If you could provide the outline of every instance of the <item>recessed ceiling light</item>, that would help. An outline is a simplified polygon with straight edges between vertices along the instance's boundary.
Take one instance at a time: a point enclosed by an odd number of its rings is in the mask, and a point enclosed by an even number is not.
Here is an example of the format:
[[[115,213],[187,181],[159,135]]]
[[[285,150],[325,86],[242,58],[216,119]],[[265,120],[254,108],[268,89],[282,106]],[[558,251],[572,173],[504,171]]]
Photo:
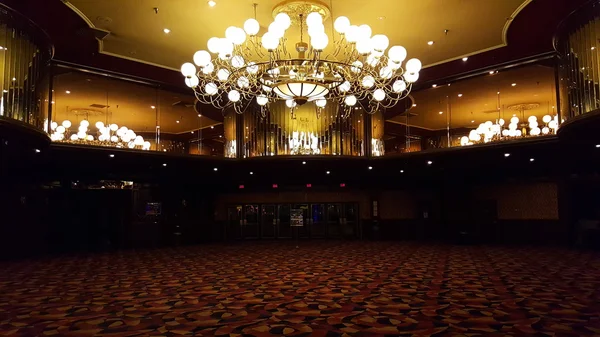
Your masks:
[[[68,90],[64,92],[67,94],[69,94],[72,93]]]
[[[330,171],[325,171],[327,172],[325,173],[329,175],[330,173]]]
[[[509,157],[510,155],[510,153],[506,153],[505,152],[504,157]]]
[[[379,16],[378,18],[379,20],[383,20],[387,17],[383,16]]]
[[[170,33],[170,29],[166,28],[164,28],[163,31],[165,34],[169,34]]]
[[[418,105],[416,104],[412,104],[412,107],[416,107]]]
[[[14,77],[13,76],[12,81],[16,81],[16,78]]]
[[[214,171],[218,171],[218,168],[215,167],[213,170]]]
[[[427,164],[430,165],[434,162],[431,161],[427,161]]]
[[[151,109],[155,109],[156,108],[153,104],[151,107]]]
[[[596,148],[600,148],[600,144],[598,144],[597,143]]]
[[[489,73],[490,75],[494,74],[494,71],[490,71]]]
[[[511,86],[513,86],[513,87],[517,85],[516,83],[512,83]]]
[[[304,161],[301,163],[304,165],[307,163]]]
[[[439,111],[440,116],[442,113],[443,115],[443,111]]]
[[[498,90],[497,94],[499,95],[500,93]]]
[[[463,56],[462,61],[465,61],[465,63],[468,59],[468,57],[464,57]]]
[[[433,84],[432,87],[435,88],[437,87],[437,84]]]
[[[216,4],[216,2],[212,0],[211,0],[207,2],[210,7],[214,7]]]
[[[251,175],[253,175],[253,172],[251,171],[248,173]]]
[[[51,104],[55,104],[55,101],[51,101]]]
[[[474,123],[476,121],[472,120],[471,119],[471,123]]]
[[[404,173],[404,170],[400,170],[400,173]]]
[[[374,168],[371,166],[369,166],[368,169],[371,170]]]
[[[530,158],[530,162],[533,162],[535,159],[534,158]]]
[[[166,167],[168,165],[165,163],[163,163],[163,167]],[[166,152],[166,148],[164,151]]]
[[[177,119],[176,123],[180,123],[179,119],[178,121]]]
[[[3,91],[4,93],[8,93],[8,90],[4,89]]]
[[[36,154],[37,153],[40,153],[42,151],[38,149],[35,149]]]
[[[432,45],[434,44],[434,41],[428,41],[427,44],[431,46]]]
[[[202,117],[202,115],[200,114],[198,114],[198,117]]]
[[[113,154],[109,154],[110,159],[111,158],[114,158],[115,155]]]
[[[458,94],[458,97],[462,97],[464,95],[462,94]]]
[[[194,134],[194,131],[191,131],[191,134]]]
[[[214,129],[214,126],[209,127],[212,129]]]
[[[595,47],[591,47],[591,50],[595,50]]]
[[[222,135],[219,135],[219,138],[222,138]]]

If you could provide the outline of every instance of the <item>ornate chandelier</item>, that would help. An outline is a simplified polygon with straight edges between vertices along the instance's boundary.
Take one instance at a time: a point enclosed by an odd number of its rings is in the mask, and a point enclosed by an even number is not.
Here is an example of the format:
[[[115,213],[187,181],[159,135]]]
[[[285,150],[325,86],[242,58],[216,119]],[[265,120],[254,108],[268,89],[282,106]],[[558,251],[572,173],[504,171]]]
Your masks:
[[[255,19],[247,19],[242,28],[232,26],[226,29],[224,38],[213,37],[208,40],[207,49],[196,52],[193,57],[194,64],[185,62],[181,68],[187,86],[193,88],[197,99],[201,102],[223,110],[232,107],[240,115],[251,105],[256,103],[264,117],[271,103],[283,100],[292,111],[298,106],[310,102],[314,103],[318,116],[327,103],[337,104],[344,110],[343,116],[348,116],[353,109],[359,107],[371,114],[383,108],[391,108],[410,93],[413,83],[418,80],[421,62],[414,57],[402,65],[408,54],[403,46],[390,46],[388,37],[381,34],[372,35],[372,29],[367,25],[352,25],[347,17],[339,16],[334,23],[335,34],[330,37],[326,34],[323,21],[329,19],[330,9],[318,2],[302,1],[288,1],[273,10],[274,21],[268,25],[268,31],[259,37],[260,23]],[[288,50],[289,28],[296,25],[300,32],[298,41],[294,44],[296,54]],[[310,45],[304,40],[310,40]]]

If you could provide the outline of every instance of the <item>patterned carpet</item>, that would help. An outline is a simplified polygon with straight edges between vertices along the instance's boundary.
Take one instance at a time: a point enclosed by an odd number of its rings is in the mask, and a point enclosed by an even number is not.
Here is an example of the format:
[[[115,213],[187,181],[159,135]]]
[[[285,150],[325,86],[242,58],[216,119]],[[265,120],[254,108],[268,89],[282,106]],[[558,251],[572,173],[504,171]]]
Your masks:
[[[324,242],[301,243],[299,250],[292,242],[282,243],[252,243],[127,252],[0,263],[0,335],[21,336],[168,336],[185,335],[208,336],[397,336],[462,335],[469,336],[544,335],[567,336],[600,335],[600,254],[542,248],[524,248],[428,245],[412,243]]]

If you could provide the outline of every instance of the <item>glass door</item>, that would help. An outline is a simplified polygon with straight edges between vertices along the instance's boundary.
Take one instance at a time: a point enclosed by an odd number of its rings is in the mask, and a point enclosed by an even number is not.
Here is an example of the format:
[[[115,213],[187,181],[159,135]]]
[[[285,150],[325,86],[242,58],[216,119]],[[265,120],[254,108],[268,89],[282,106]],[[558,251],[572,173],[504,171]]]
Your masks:
[[[338,238],[342,237],[341,218],[342,209],[341,204],[327,204],[327,219],[328,237],[333,238]]]
[[[357,232],[358,234],[358,219],[357,204],[351,203],[344,204],[344,209],[342,221],[342,231],[343,237],[348,238],[354,238],[358,237]]]
[[[244,218],[242,224],[242,238],[246,239],[249,238],[259,238],[259,220],[258,222],[259,214],[259,205],[244,205]]]
[[[302,216],[296,222],[293,231],[294,231],[293,235],[299,238],[309,238],[309,204],[293,204],[293,210]]]
[[[242,210],[242,205],[228,206],[227,217],[226,231],[225,235],[226,239],[240,239],[241,237]]]
[[[327,235],[327,223],[325,215],[326,209],[324,204],[311,204],[311,218],[309,219],[310,225],[310,232],[311,238],[325,238]]]
[[[261,212],[261,238],[276,238],[277,220],[277,205],[262,205]]]
[[[292,233],[290,213],[290,204],[279,204],[278,207],[278,234],[278,238],[292,238]]]

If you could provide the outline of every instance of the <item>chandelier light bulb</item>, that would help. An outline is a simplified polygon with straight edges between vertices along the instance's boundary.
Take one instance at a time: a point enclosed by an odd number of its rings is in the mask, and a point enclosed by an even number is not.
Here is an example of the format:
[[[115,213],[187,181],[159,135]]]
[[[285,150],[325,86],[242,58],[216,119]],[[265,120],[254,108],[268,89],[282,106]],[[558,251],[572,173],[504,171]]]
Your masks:
[[[541,130],[537,127],[535,127],[531,129],[530,134],[536,136],[540,134],[541,132]]]
[[[510,120],[511,124],[517,124],[519,122],[519,118],[515,116],[513,116]]]
[[[216,84],[212,82],[210,82],[206,84],[204,89],[207,94],[212,96],[218,93],[218,88]]]
[[[226,69],[219,69],[217,73],[217,78],[218,76],[219,81],[224,82],[229,78],[230,72]]]
[[[251,18],[247,20],[246,20],[244,24],[244,29],[246,33],[250,36],[256,36],[258,33],[260,29],[260,25],[258,21],[255,19]]]
[[[73,141],[74,141],[78,140],[78,136],[77,134],[73,134],[70,136],[70,140]]]
[[[72,124],[70,120],[65,120],[61,123],[63,124],[61,125],[68,129],[69,128],[70,128]]]
[[[231,65],[235,68],[240,68],[244,67],[245,63],[245,62],[242,56],[237,55],[231,58]]]
[[[202,68],[202,73],[206,75],[211,74],[214,70],[214,64],[211,62],[210,62]]]
[[[151,143],[149,141],[145,141],[143,144],[143,149],[145,150],[149,150],[151,146]]]
[[[366,58],[368,59],[366,61],[368,65],[374,68],[375,67],[379,64],[380,59],[378,55],[372,54],[371,54]]]
[[[55,130],[57,128],[58,124],[57,122],[51,122],[50,126],[51,128],[51,130]]]
[[[528,122],[530,123],[535,122],[537,121],[537,117],[532,115],[533,116],[529,116],[528,118]]]
[[[351,71],[355,73],[359,73],[361,70],[363,66],[363,63],[360,61],[357,60],[352,63]]]
[[[382,34],[377,34],[379,35],[374,35],[372,38],[372,44],[374,49],[381,52],[385,51],[389,45],[389,40],[387,36]]]
[[[247,77],[243,76],[242,76],[238,79],[237,83],[240,88],[245,88],[249,87],[250,83],[249,79]]]
[[[362,86],[366,88],[370,88],[374,86],[375,82],[375,79],[370,75],[366,75],[362,80]]]
[[[110,130],[113,131],[117,131],[118,129],[118,125],[116,124],[111,124],[110,126]]]
[[[354,25],[350,25],[346,31],[346,40],[351,43],[353,43],[357,42],[359,35],[360,34],[358,26]]]
[[[240,93],[236,90],[232,90],[228,93],[228,97],[230,101],[234,102],[234,103],[239,101],[240,99]]]
[[[184,76],[188,77],[194,75],[196,72],[196,68],[193,63],[185,62],[181,67],[181,72],[183,75]]]
[[[268,99],[266,95],[262,94],[261,94],[256,97],[257,104],[260,104],[258,105],[263,106],[267,104],[268,103]]]
[[[413,73],[409,72],[404,75],[404,78],[407,83],[413,83],[417,81],[419,77],[419,73],[417,72]]]
[[[537,128],[538,126],[538,122],[534,120],[529,122],[529,127],[532,128]]]
[[[358,40],[355,46],[356,49],[358,53],[362,55],[366,55],[370,53],[372,51],[372,47],[371,40],[369,39],[361,39],[363,40]]]
[[[194,88],[199,85],[199,78],[195,75],[190,76],[192,77],[187,77],[185,78],[185,82],[186,86],[191,87],[189,88]]]
[[[56,128],[56,133],[61,134],[65,133],[66,131],[65,127],[61,125]]]
[[[240,45],[244,43],[246,40],[246,35],[245,31],[241,28],[236,27],[231,41],[236,45]]]
[[[322,98],[320,99],[318,99],[315,101],[315,105],[320,108],[324,108],[326,106],[327,102],[327,100]]]
[[[385,91],[381,89],[376,89],[373,93],[373,98],[377,101],[382,101],[385,99],[386,95]]]
[[[516,130],[518,126],[517,123],[512,123],[512,121],[509,125],[509,130]]]
[[[95,123],[96,128],[100,130],[103,129],[104,129],[104,123],[100,121],[99,121]]]
[[[401,64],[399,61],[398,63],[393,61],[390,59],[388,59],[388,63],[387,65],[390,69],[397,70],[401,68]]]
[[[306,22],[308,26],[317,25],[322,25],[323,21],[323,20],[322,16],[319,13],[315,12],[311,12],[306,18]]]
[[[93,139],[95,138],[91,135],[87,135],[86,138],[86,140],[91,141],[95,140]]]
[[[216,37],[211,37],[207,42],[207,47],[210,52],[214,54],[218,54],[220,50],[220,39]]]
[[[271,23],[268,28],[268,32],[278,39],[282,38],[284,36],[285,32],[285,31],[280,25],[278,22],[275,21]]]
[[[505,124],[505,120],[501,118],[501,119],[498,120],[498,125],[503,126]]]
[[[225,34],[226,39],[227,39],[232,42],[233,42],[235,33],[237,28],[238,27],[232,26],[231,26],[226,29]]]
[[[358,26],[358,37],[357,39],[358,41],[363,40],[370,39],[372,34],[372,30],[370,26],[366,24],[365,24]]]
[[[219,43],[220,45],[219,54],[227,55],[228,56],[232,54],[233,52],[234,47],[233,42],[226,38],[222,38]]]
[[[290,26],[291,24],[291,20],[288,14],[284,13],[280,13],[276,15],[275,20],[280,26],[283,30],[287,30]]]
[[[380,69],[380,73],[379,73],[381,78],[384,79],[391,79],[391,78],[393,75],[393,70],[387,66]]]
[[[558,127],[558,122],[555,120],[553,120],[548,123],[548,125],[549,127],[556,130]]]
[[[351,86],[350,82],[346,81],[339,85],[338,89],[342,92],[348,92],[350,90]]]
[[[296,107],[297,105],[297,104],[294,100],[290,99],[289,99],[287,100],[286,101],[286,106],[291,109]]]
[[[547,124],[548,123],[552,120],[552,117],[549,115],[544,115],[542,119],[543,122]]]
[[[547,127],[543,127],[541,131],[542,133],[542,134],[546,135],[549,134],[550,129]]]
[[[80,126],[82,126],[86,128],[89,127],[89,123],[90,124],[88,120],[83,120],[80,122]]]
[[[328,44],[328,37],[325,33],[321,33],[311,38],[311,44],[314,49],[318,51],[321,51],[325,49]]]
[[[344,101],[347,106],[352,106],[356,105],[357,101],[357,99],[354,95],[350,95],[345,97]]]
[[[422,66],[422,65],[421,61],[415,58],[412,58],[406,62],[406,70],[409,72],[413,73],[417,73],[421,70]]]
[[[402,80],[396,80],[393,85],[392,88],[395,93],[400,93],[406,90],[407,86],[406,82]]]
[[[308,28],[308,32],[309,36],[313,37],[320,34],[324,34],[325,33],[325,29],[323,25],[313,25]]]
[[[407,53],[407,52],[405,48],[401,46],[392,46],[388,51],[388,55],[389,59],[395,62],[400,63],[406,59]]]
[[[263,47],[269,51],[272,51],[276,49],[279,43],[279,39],[270,32],[266,32],[263,36],[261,40]]]
[[[110,137],[110,141],[115,143],[118,142],[119,138],[116,136],[114,135]]]
[[[210,63],[211,61],[211,57],[210,53],[204,50],[200,50],[195,53],[193,57],[193,60],[196,65],[200,67],[204,67]]]
[[[339,16],[335,21],[334,24],[334,28],[337,32],[344,35],[350,26],[350,21],[347,17],[343,16]]]
[[[80,139],[85,139],[87,135],[85,132],[80,131],[80,132],[77,133],[77,137]]]

